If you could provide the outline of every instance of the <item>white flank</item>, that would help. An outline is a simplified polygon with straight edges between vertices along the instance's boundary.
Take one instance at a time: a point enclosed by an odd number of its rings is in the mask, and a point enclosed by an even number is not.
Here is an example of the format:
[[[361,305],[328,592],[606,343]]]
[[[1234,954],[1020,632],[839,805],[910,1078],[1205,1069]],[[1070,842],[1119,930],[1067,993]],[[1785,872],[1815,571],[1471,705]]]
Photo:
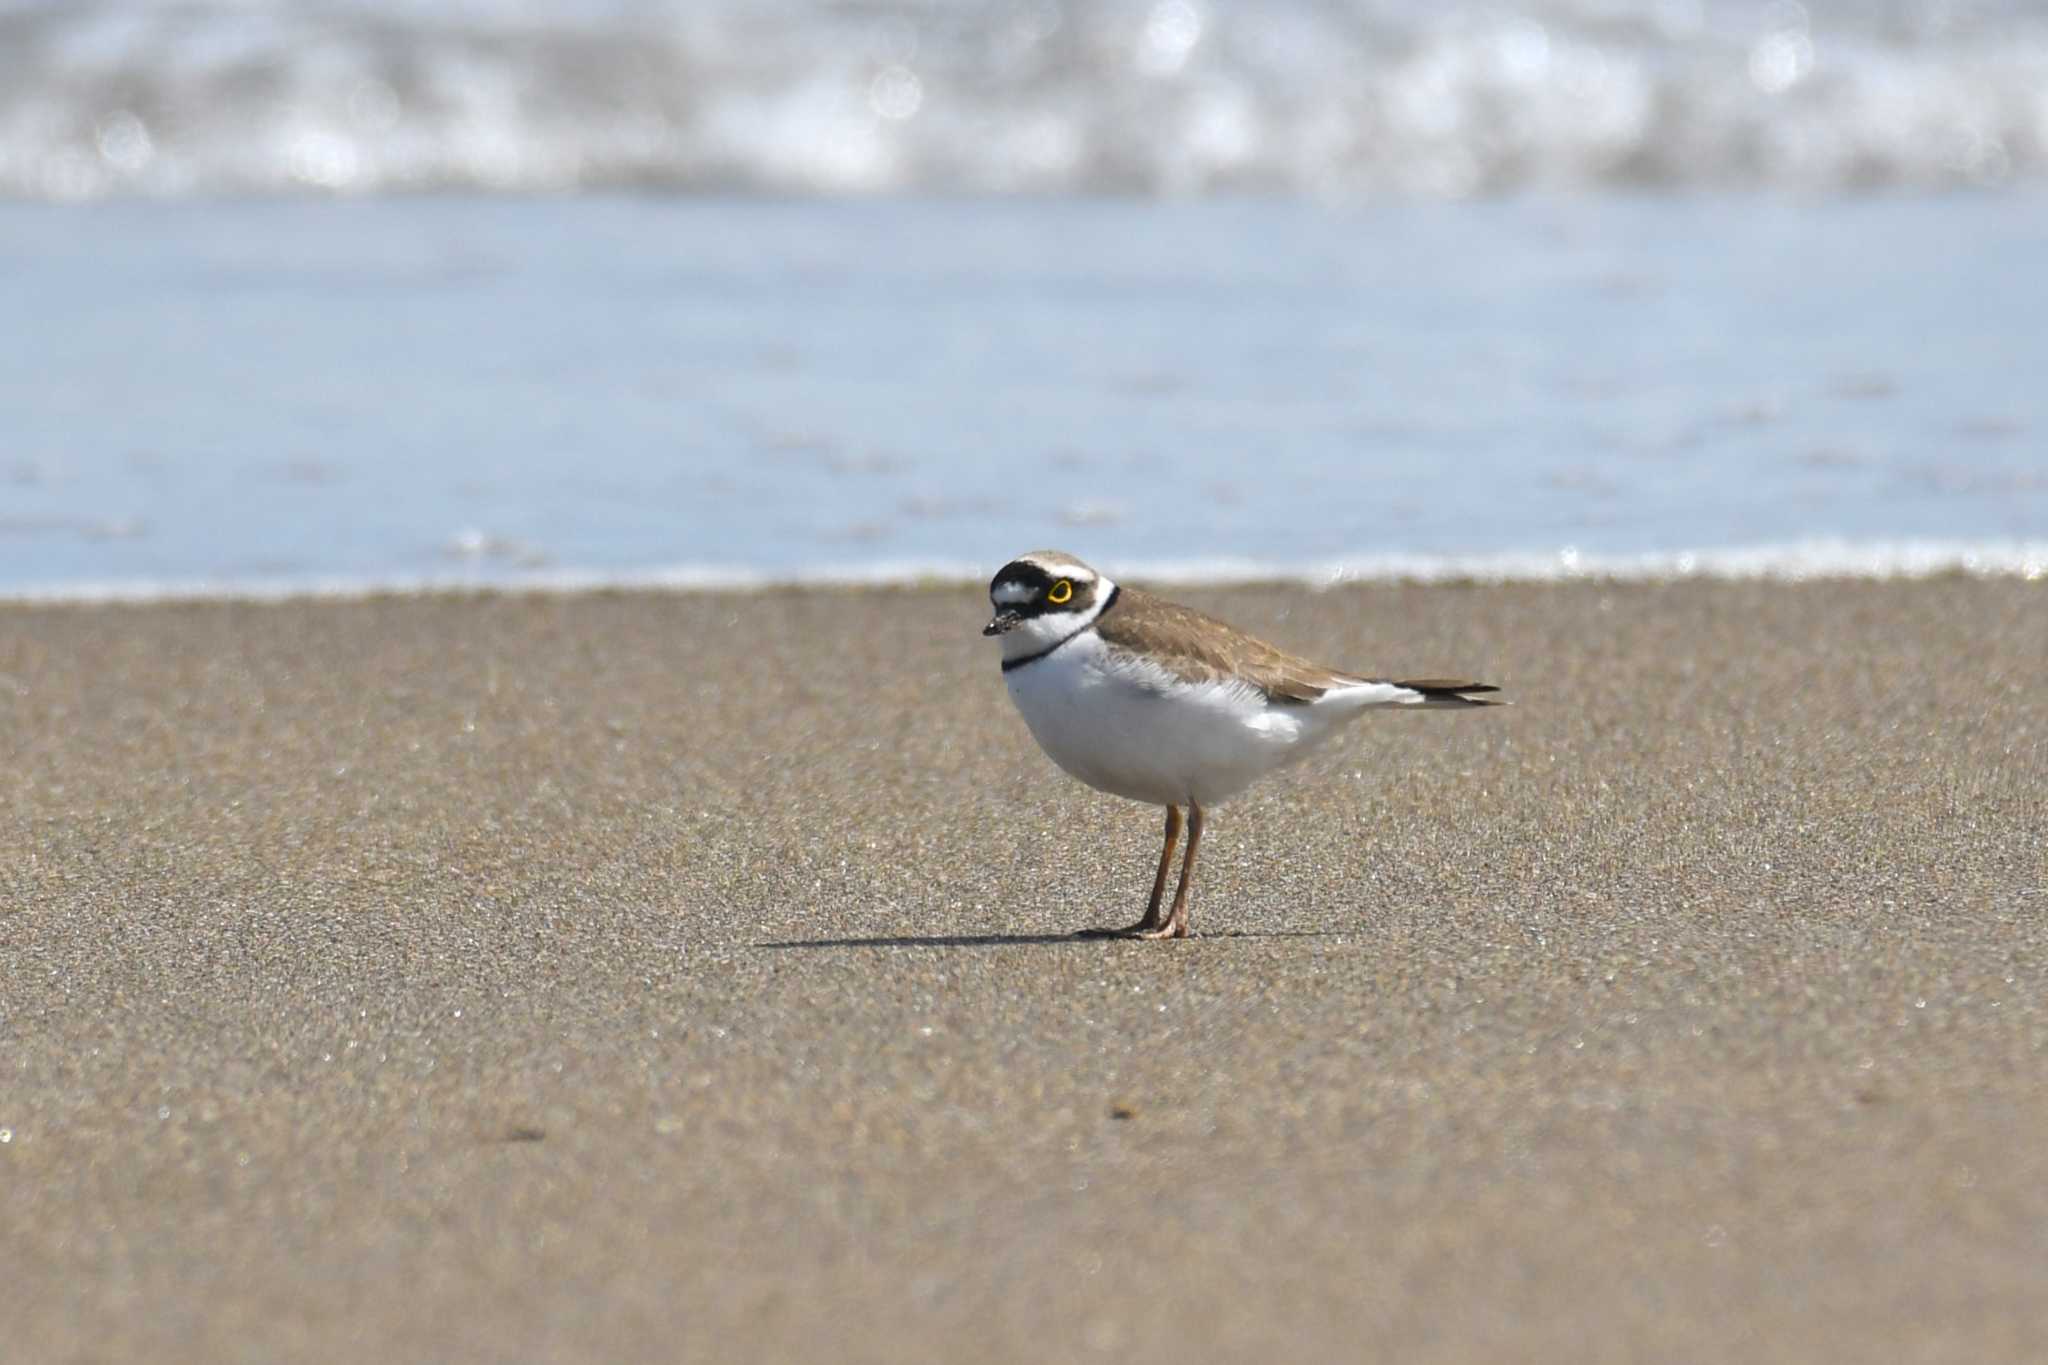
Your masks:
[[[1336,704],[1272,705],[1259,689],[1238,681],[1188,683],[1142,657],[1113,651],[1092,631],[1084,631],[1052,654],[1004,674],[1009,693],[1038,743],[1063,770],[1096,789],[1151,804],[1214,805],[1235,795],[1258,778],[1297,759],[1369,706],[1418,695],[1397,687],[1349,689]],[[1376,690],[1390,695],[1373,701]]]

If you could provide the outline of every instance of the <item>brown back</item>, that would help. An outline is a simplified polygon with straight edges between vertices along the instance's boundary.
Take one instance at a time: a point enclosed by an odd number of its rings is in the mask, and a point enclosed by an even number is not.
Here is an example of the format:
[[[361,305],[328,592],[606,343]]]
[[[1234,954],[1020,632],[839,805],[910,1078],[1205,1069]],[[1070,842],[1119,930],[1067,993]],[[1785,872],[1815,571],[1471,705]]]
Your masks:
[[[1149,654],[1171,673],[1188,682],[1204,682],[1235,675],[1260,688],[1276,702],[1306,704],[1318,699],[1333,687],[1370,681],[1363,677],[1330,669],[1289,653],[1199,612],[1125,585],[1113,606],[1096,621],[1095,630],[1111,648]]]

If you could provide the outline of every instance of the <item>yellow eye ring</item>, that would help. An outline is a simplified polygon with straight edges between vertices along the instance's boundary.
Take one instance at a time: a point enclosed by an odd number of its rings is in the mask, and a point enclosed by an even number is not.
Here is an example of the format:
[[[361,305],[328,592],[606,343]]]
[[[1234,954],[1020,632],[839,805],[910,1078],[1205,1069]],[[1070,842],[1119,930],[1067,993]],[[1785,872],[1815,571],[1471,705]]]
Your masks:
[[[1073,586],[1069,580],[1061,579],[1054,583],[1047,593],[1047,600],[1056,605],[1063,604],[1071,600],[1073,593]]]

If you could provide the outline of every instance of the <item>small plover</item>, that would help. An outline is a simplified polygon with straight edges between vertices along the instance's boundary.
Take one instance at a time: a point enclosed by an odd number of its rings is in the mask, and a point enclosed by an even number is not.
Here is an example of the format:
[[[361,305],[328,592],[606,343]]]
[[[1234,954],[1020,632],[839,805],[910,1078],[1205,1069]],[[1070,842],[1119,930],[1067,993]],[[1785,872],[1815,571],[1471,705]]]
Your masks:
[[[1083,930],[1084,936],[1186,937],[1190,891],[1207,808],[1233,796],[1263,775],[1299,758],[1342,725],[1372,707],[1466,709],[1501,704],[1478,699],[1496,686],[1454,679],[1381,680],[1320,666],[1244,634],[1225,623],[1112,580],[1069,554],[1037,550],[1005,564],[989,584],[994,616],[982,633],[1001,639],[1003,673],[1008,691],[1035,739],[1059,767],[1094,789],[1166,808],[1164,844],[1144,917],[1128,928]],[[1181,807],[1187,807],[1186,847],[1170,912],[1162,914],[1163,895],[1182,825]]]

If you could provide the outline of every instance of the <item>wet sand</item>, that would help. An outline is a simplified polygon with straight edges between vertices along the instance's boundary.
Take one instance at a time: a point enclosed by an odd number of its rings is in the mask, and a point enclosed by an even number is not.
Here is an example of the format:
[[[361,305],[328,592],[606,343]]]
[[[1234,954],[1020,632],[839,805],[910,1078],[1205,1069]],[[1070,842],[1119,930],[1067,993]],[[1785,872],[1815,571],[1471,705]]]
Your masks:
[[[1333,664],[1499,681],[1513,710],[1380,716],[1213,818],[1189,943],[1074,942],[1067,930],[1134,917],[1150,877],[1157,813],[1079,789],[1041,758],[1003,696],[974,588],[0,609],[0,1357],[10,1361],[977,1359],[2032,1360],[2048,1334],[2048,585],[1951,579],[1923,583],[1235,590],[1177,594]]]

